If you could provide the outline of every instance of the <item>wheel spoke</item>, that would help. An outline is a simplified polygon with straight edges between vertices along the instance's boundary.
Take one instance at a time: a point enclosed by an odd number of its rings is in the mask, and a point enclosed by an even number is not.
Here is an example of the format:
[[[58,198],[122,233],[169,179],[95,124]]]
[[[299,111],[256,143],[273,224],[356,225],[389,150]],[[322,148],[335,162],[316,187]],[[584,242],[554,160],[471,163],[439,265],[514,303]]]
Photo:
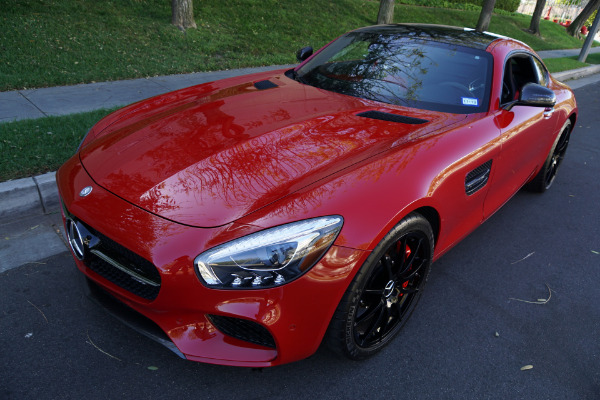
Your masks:
[[[411,253],[406,262],[407,267],[410,267],[414,261],[416,256],[417,256],[421,246],[423,239],[421,238],[419,238],[415,249],[411,249]]]
[[[407,239],[407,236],[403,236],[400,241],[401,247],[398,255],[398,259],[401,260],[400,267],[399,265],[399,270],[401,271],[405,268],[406,262]]]
[[[388,280],[392,280],[394,279],[392,259],[389,255],[385,255],[384,258],[384,262],[385,266],[388,276]]]
[[[404,314],[409,307],[411,303],[415,298],[417,296],[409,296],[406,294],[416,293],[420,290],[417,288],[413,288],[409,289],[403,290],[404,295],[396,304],[396,308],[398,315],[398,319],[402,321]]]
[[[568,145],[569,139],[569,135],[567,132],[560,140],[555,151],[555,153],[561,154],[561,155],[565,153]]]
[[[421,269],[428,261],[427,259],[421,259],[419,265],[410,270],[406,271],[405,270],[406,274],[402,274],[399,278],[402,282],[412,279],[416,274],[418,274]]]
[[[378,328],[380,328],[379,332],[378,332],[381,337],[386,332],[382,332],[383,328],[382,324],[384,317],[385,316],[389,316],[389,310],[388,308],[384,306],[379,313],[378,317],[375,321],[364,334],[362,342],[363,345],[377,329]]]
[[[406,288],[401,288],[400,290],[402,294],[410,294],[415,293],[419,291],[419,288],[417,287],[408,287]]]
[[[384,302],[380,299],[379,303],[370,310],[367,310],[364,314],[359,317],[356,318],[354,323],[355,327],[356,327],[366,321],[373,317],[384,305]]]

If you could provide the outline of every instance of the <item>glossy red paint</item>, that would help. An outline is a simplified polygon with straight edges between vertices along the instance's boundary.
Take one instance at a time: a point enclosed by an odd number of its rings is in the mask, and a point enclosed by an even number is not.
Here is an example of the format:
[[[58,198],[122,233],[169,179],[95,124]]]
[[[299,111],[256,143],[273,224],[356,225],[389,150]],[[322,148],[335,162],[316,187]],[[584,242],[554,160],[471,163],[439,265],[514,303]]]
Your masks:
[[[157,266],[163,282],[156,300],[145,300],[101,277],[76,259],[77,268],[123,303],[157,323],[188,360],[240,366],[272,366],[305,358],[317,350],[342,295],[371,251],[400,220],[413,211],[422,212],[436,229],[435,260],[477,227],[539,171],[566,118],[575,118],[577,110],[573,94],[567,87],[551,78],[549,85],[558,99],[551,118],[544,118],[544,109],[516,105],[509,112],[499,107],[505,61],[517,52],[534,53],[521,42],[499,38],[488,47],[494,59],[489,111],[475,114],[452,114],[397,106],[334,93],[299,83],[279,71],[256,74],[191,87],[133,104],[106,117],[91,130],[78,153],[56,173],[61,198],[68,212]],[[345,223],[333,246],[315,266],[295,281],[269,290],[218,290],[206,288],[195,274],[193,258],[212,247],[272,226],[324,215],[342,215]],[[276,349],[245,342],[220,332],[206,316],[210,314],[231,316],[258,322],[275,338]],[[493,159],[488,185],[470,196],[465,193],[465,178],[469,172]],[[365,118],[356,115],[370,109],[428,120],[422,125],[411,125]],[[259,91],[253,83],[268,79],[278,87]],[[81,198],[78,191],[91,185],[93,194]]]
[[[116,124],[81,151],[80,158],[93,179],[102,187],[150,212],[183,224],[206,227],[220,226],[236,220],[264,205],[269,204],[310,184],[377,154],[419,137],[423,137],[464,118],[446,114],[404,109],[404,113],[414,117],[429,119],[429,124],[403,126],[390,122],[378,124],[355,114],[370,110],[387,111],[392,109],[379,103],[326,91],[294,81],[284,76],[281,72],[252,76],[244,83],[218,88],[213,84],[204,85],[199,94],[181,95],[177,92],[164,102],[172,105],[167,109],[128,117],[126,123]],[[275,83],[279,87],[260,91],[253,86],[253,82],[265,79]]]
[[[199,282],[193,268],[193,259],[206,248],[260,230],[260,227],[234,223],[223,227],[209,229],[192,227],[172,222],[149,213],[115,196],[93,182],[76,159],[72,157],[59,172],[57,179],[65,207],[84,221],[94,221],[94,227],[106,236],[122,238],[119,242],[160,268],[162,283],[161,292],[154,301],[148,302],[115,285],[89,269],[81,261],[75,260],[79,269],[110,292],[114,297],[156,322],[167,334],[183,354],[188,358],[203,362],[243,366],[267,366],[289,362],[307,357],[316,351],[336,305],[329,300],[333,297],[341,297],[355,268],[366,258],[367,252],[335,245],[320,262],[301,278],[282,287],[264,290],[238,291],[208,289]],[[223,335],[206,319],[206,314],[230,315],[258,321],[265,325],[276,339],[277,351],[248,343]],[[94,196],[78,197],[78,187],[92,186]]]

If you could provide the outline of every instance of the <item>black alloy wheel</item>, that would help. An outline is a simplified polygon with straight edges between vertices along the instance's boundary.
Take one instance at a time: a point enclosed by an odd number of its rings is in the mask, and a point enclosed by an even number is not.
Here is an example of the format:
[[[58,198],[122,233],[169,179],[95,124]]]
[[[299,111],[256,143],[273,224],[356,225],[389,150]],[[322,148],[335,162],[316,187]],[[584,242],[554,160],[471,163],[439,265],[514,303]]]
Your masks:
[[[535,192],[542,193],[549,189],[555,180],[558,170],[565,156],[570,138],[571,128],[571,124],[570,120],[567,120],[562,129],[560,134],[555,142],[542,167],[542,168],[538,173],[527,185],[528,189]]]
[[[433,232],[427,220],[419,214],[413,213],[406,217],[382,240],[362,267],[346,292],[332,320],[328,334],[328,341],[333,350],[352,359],[362,359],[375,353],[385,346],[400,331],[413,311],[419,300],[430,269],[433,252]]]
[[[556,176],[558,170],[565,156],[569,141],[570,137],[570,125],[566,128],[561,135],[557,144],[553,151],[550,159],[550,163],[548,167],[548,172],[546,176],[545,185],[546,189],[550,188]]]

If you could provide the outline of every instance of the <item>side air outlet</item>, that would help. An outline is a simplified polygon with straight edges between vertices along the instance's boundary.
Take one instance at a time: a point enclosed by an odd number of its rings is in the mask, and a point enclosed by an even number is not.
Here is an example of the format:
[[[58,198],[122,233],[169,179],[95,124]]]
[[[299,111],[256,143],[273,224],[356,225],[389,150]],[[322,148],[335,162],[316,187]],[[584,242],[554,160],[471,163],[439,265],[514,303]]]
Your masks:
[[[428,120],[417,118],[379,111],[372,110],[356,114],[356,115],[361,117],[380,120],[405,124],[409,124],[414,125],[423,124],[429,122]]]
[[[476,168],[467,174],[465,180],[465,188],[466,194],[470,196],[482,188],[487,184],[491,170],[492,160],[490,160]]]

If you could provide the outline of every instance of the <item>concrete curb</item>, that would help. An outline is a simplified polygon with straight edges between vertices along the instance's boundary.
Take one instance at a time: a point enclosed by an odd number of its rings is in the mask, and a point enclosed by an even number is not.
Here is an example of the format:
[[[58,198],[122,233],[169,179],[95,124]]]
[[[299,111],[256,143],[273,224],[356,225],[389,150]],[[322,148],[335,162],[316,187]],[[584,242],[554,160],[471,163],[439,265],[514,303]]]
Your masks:
[[[582,68],[554,73],[551,75],[558,80],[563,82],[575,79],[579,79],[595,74],[600,73],[600,65],[595,65],[591,66]]]
[[[57,211],[59,208],[59,201],[58,192],[55,181],[55,172],[50,172],[42,175],[0,183],[0,222],[8,221],[32,215],[41,215]]]

